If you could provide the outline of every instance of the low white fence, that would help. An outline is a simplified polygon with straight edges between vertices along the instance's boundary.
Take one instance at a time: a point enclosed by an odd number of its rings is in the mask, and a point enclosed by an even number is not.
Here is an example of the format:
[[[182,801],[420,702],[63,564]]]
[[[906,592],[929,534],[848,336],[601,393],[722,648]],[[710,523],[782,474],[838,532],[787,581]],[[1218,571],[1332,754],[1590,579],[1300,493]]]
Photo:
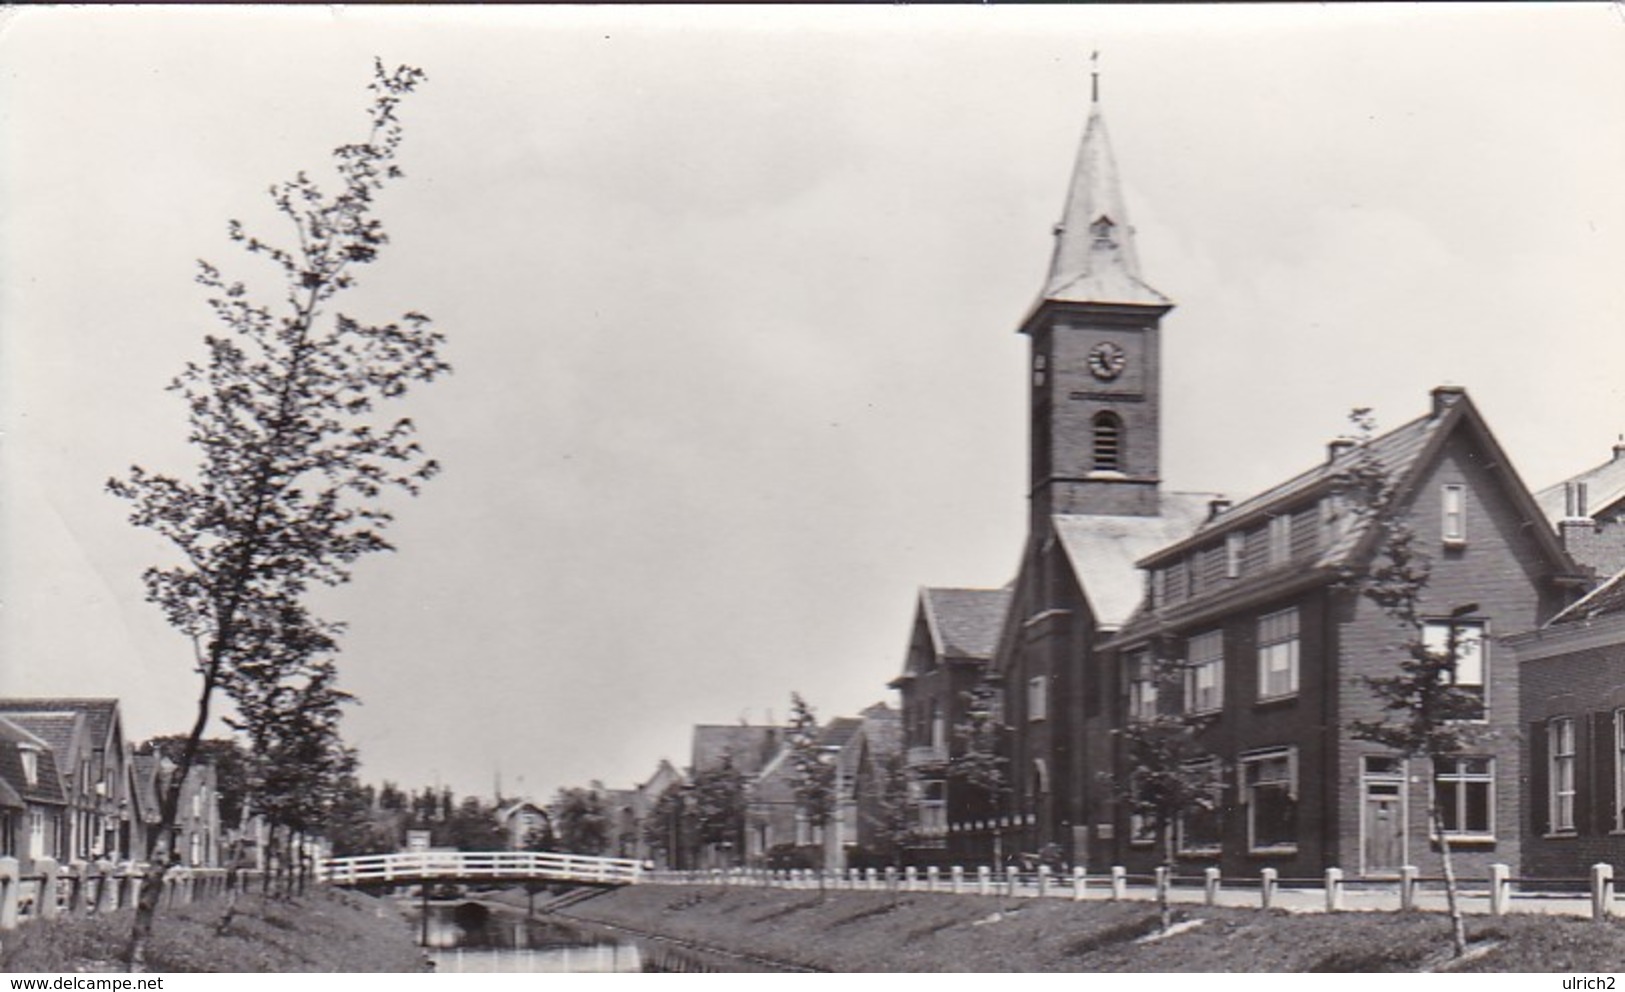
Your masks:
[[[35,859],[25,874],[16,858],[0,856],[0,930],[8,930],[32,919],[48,919],[63,915],[88,915],[108,912],[135,905],[147,867],[142,863],[128,862],[115,863],[107,861],[59,863],[51,859]],[[224,895],[232,884],[246,886],[258,872],[239,871],[234,878],[227,869],[176,867],[166,870],[161,905],[180,905]]]
[[[1446,900],[1443,877],[1423,877],[1415,867],[1405,867],[1393,878],[1348,878],[1340,868],[1328,868],[1320,879],[1282,879],[1274,868],[1264,868],[1256,878],[1223,877],[1218,868],[1207,868],[1201,876],[1173,876],[1163,867],[1148,875],[1132,875],[1120,865],[1104,873],[1090,874],[1080,867],[1061,873],[1042,866],[1035,871],[997,870],[985,866],[970,870],[955,868],[851,869],[841,873],[815,870],[715,869],[707,871],[645,871],[641,880],[658,884],[707,884],[827,890],[927,892],[985,896],[1119,900],[1160,898],[1164,893],[1174,902],[1311,911],[1443,910]],[[1519,879],[1504,865],[1492,865],[1488,878],[1457,878],[1464,911],[1499,915],[1517,911],[1589,916],[1601,920],[1618,914],[1613,865],[1595,864],[1585,879]]]
[[[325,860],[318,865],[318,878],[336,885],[413,883],[423,881],[529,880],[602,885],[634,884],[645,874],[641,863],[633,859],[597,857],[544,852],[485,852],[427,851],[358,856]]]

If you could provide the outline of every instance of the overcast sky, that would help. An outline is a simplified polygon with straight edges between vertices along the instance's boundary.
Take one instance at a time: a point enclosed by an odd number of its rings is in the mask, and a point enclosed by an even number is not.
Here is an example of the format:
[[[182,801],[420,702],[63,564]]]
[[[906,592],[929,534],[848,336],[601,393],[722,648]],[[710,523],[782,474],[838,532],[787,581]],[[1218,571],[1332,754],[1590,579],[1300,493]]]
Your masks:
[[[1465,384],[1532,488],[1604,461],[1625,419],[1625,7],[1604,5],[1260,7],[10,9],[0,13],[0,482],[0,693],[119,696],[133,738],[187,729],[197,688],[186,645],[143,600],[139,572],[165,552],[101,486],[130,465],[186,472],[183,407],[164,387],[213,328],[192,271],[199,256],[252,279],[265,271],[224,239],[229,217],[275,234],[264,188],[304,168],[322,175],[333,145],[362,138],[371,57],[423,66],[431,80],[404,108],[407,177],[379,205],[394,242],[346,306],[370,320],[422,310],[448,335],[456,374],[406,403],[446,474],[398,510],[397,554],[367,560],[324,608],[352,624],[340,664],[363,704],[345,722],[370,778],[488,792],[499,769],[508,792],[546,798],[560,784],[634,785],[664,757],[686,765],[691,725],[784,718],[794,689],[831,717],[891,696],[919,586],[999,586],[1013,576],[1025,532],[1026,341],[1014,331],[1039,290],[1087,107],[1090,51],[1100,49],[1103,97],[1148,281],[1180,304],[1165,321],[1164,486],[1244,496],[1309,466],[1358,404],[1391,425],[1421,413],[1432,385]]]

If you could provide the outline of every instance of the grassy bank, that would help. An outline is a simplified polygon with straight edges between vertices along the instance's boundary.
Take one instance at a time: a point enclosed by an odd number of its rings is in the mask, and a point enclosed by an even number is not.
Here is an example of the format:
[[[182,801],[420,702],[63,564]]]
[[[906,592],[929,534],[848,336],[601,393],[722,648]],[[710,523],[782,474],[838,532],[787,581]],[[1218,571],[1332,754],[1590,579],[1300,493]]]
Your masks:
[[[1139,940],[1156,929],[1156,908],[1150,903],[956,897],[949,895],[803,891],[646,885],[615,890],[559,911],[561,915],[833,972],[1025,972],[1030,971],[1227,972],[1349,972],[1445,970],[1440,948],[1448,949],[1448,921],[1438,914],[1394,913],[1292,914],[1281,911],[1180,907],[1188,926],[1175,935],[1151,941]],[[1529,915],[1468,920],[1476,957],[1450,966],[1449,970],[1503,972],[1612,971],[1625,959],[1625,925]]]
[[[408,972],[424,970],[424,958],[415,945],[412,932],[391,905],[379,900],[335,890],[320,890],[290,901],[243,895],[225,933],[216,932],[226,910],[222,900],[161,911],[148,954],[149,970],[156,972]],[[0,972],[72,972],[122,970],[121,962],[133,920],[133,910],[121,910],[106,915],[31,922],[14,931],[0,934]]]

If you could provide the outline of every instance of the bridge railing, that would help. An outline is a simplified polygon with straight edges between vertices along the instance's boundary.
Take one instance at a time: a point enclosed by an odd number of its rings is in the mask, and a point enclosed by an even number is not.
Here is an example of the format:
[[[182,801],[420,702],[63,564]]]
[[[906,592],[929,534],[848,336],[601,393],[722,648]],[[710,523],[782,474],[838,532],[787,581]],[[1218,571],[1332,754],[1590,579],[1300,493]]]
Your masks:
[[[633,859],[599,857],[545,852],[506,851],[498,852],[472,852],[426,851],[356,856],[324,860],[320,866],[320,878],[333,884],[346,885],[443,880],[537,880],[616,885],[637,882],[642,871],[641,863]]]

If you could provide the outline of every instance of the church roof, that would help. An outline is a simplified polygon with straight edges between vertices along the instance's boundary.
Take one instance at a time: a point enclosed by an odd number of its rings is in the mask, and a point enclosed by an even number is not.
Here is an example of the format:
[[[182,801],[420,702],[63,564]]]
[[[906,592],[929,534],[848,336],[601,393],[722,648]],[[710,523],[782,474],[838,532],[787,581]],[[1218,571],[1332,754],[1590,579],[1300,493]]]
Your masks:
[[[1161,493],[1160,513],[1155,516],[1101,515],[1056,515],[1051,520],[1093,611],[1097,625],[1110,630],[1119,627],[1131,617],[1142,596],[1142,580],[1135,564],[1143,557],[1192,533],[1207,512],[1213,493]]]
[[[1118,304],[1168,308],[1173,302],[1143,281],[1126,204],[1099,103],[1093,101],[1075,164],[1062,219],[1055,229],[1055,245],[1051,265],[1038,306],[1048,302]]]
[[[1009,587],[1001,589],[928,588],[921,591],[921,606],[932,635],[937,656],[948,658],[988,659],[993,655],[1001,628],[1011,600],[1012,591]]]

